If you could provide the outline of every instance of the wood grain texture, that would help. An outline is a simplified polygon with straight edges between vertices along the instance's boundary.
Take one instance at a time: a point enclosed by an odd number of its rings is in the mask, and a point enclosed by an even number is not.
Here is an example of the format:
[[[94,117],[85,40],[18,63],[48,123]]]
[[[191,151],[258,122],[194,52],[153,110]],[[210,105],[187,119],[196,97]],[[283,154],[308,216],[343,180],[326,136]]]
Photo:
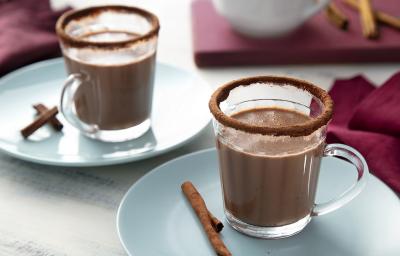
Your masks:
[[[125,192],[129,188],[131,179],[126,179],[126,183],[121,183],[92,170],[50,167],[26,163],[0,154],[0,202],[2,206],[0,212],[0,255],[125,255],[118,240],[115,227],[115,214],[120,200]]]

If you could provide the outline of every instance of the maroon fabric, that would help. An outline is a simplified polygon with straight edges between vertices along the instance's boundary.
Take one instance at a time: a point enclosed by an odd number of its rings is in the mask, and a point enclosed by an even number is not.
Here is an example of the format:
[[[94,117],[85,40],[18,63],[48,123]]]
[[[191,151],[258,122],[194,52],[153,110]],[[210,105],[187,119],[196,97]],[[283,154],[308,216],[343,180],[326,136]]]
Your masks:
[[[398,193],[400,193],[400,136],[400,127],[397,122],[400,116],[400,72],[386,82],[383,86],[376,88],[368,81],[360,76],[347,80],[337,80],[332,88],[329,92],[335,103],[333,120],[329,123],[327,138],[328,143],[341,143],[349,145],[357,149],[366,159],[371,172],[382,180]]]
[[[341,31],[328,22],[323,11],[312,18],[292,34],[278,39],[265,39],[259,40],[246,38],[235,33],[225,19],[217,14],[210,0],[195,0],[192,4],[192,23],[194,58],[197,65],[201,67],[239,65],[258,65],[271,64],[314,63],[331,62],[340,63],[347,62],[351,63],[358,62],[400,62],[400,34],[398,30],[384,26],[380,26],[380,38],[376,40],[365,39],[362,35],[358,12],[344,5],[342,1],[336,0],[337,4],[350,20],[349,31]],[[399,0],[387,0],[383,1],[373,0],[374,7],[396,16],[400,13],[400,7]]]
[[[360,104],[358,106],[354,115],[350,121],[349,126],[354,129],[366,130],[400,137],[400,72],[389,80],[380,88],[371,93],[371,95]]]
[[[0,1],[0,76],[24,65],[48,58],[54,57],[60,54],[60,50],[55,32],[55,23],[61,12],[55,12],[51,10],[48,0],[11,0],[7,1]]]

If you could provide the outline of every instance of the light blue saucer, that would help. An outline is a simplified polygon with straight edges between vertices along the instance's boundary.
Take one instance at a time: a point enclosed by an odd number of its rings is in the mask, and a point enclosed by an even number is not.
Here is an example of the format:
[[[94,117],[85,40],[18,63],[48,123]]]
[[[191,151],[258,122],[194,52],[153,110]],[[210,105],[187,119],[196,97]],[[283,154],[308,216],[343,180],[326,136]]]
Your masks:
[[[182,69],[165,64],[157,63],[153,101],[152,124],[152,129],[141,138],[123,143],[105,143],[92,140],[83,136],[75,129],[66,122],[60,114],[57,116],[65,126],[62,133],[56,133],[49,127],[43,127],[31,136],[29,140],[24,140],[19,131],[33,120],[35,112],[31,105],[41,102],[50,107],[58,105],[62,86],[66,76],[62,58],[37,63],[20,69],[0,79],[0,150],[8,154],[18,158],[38,163],[65,166],[83,166],[106,165],[128,162],[151,157],[173,149],[191,140],[210,122],[210,116],[207,105],[212,90],[195,75]]]
[[[216,153],[215,148],[187,155],[171,161],[153,170],[132,186],[123,199],[118,212],[117,225],[121,242],[129,255],[136,256],[204,256],[215,255],[197,218],[181,191],[180,184],[187,180],[192,181],[204,198],[210,211],[220,219],[224,219]],[[279,240],[265,240],[248,237],[232,229],[225,221],[221,237],[234,256],[363,256],[375,256],[380,255],[391,256],[400,255],[400,202],[398,197],[378,179],[371,175],[366,187],[357,198],[335,212],[322,216],[313,218],[309,225],[300,233],[292,237]],[[324,202],[340,194],[356,179],[355,171],[350,169],[355,168],[346,162],[337,159],[325,158],[322,164],[317,197],[317,202]]]

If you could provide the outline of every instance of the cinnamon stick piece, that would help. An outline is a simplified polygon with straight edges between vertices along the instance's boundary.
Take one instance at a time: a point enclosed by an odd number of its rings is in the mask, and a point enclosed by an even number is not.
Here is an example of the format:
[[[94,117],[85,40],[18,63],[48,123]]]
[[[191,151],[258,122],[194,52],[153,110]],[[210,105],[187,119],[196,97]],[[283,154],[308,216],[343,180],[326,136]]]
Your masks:
[[[214,229],[217,233],[221,232],[224,226],[223,223],[210,212],[208,210],[208,214],[211,221],[211,223]]]
[[[376,10],[375,15],[376,19],[381,23],[387,25],[396,29],[400,30],[400,18],[395,17],[383,12],[377,11]]]
[[[57,118],[58,117],[55,117],[51,119],[50,118],[49,122],[53,128],[57,131],[61,131],[63,129],[63,125],[62,124]],[[33,106],[36,110],[39,115],[44,113],[49,110],[48,109],[46,106],[40,103],[34,105]]]
[[[329,4],[325,10],[325,13],[331,23],[337,27],[343,30],[347,30],[348,28],[349,21],[348,19],[340,9],[333,3],[333,2]]]
[[[359,0],[360,18],[362,26],[363,35],[367,38],[373,39],[378,37],[378,30],[373,12],[373,11],[370,0]]]
[[[381,11],[374,11],[373,13],[374,15],[376,20],[381,23],[394,28],[400,30],[400,18],[393,16]],[[359,5],[357,0],[344,0],[344,3],[353,8],[353,9],[360,10]]]
[[[57,107],[53,107],[53,108],[41,114],[30,124],[21,130],[21,133],[24,138],[27,138],[46,123],[52,118],[56,116],[58,114],[58,110]]]
[[[201,196],[191,182],[187,181],[180,186],[183,192],[190,203],[195,212],[198,217],[209,240],[218,256],[230,256],[232,255],[224,244],[220,238],[218,234],[212,226],[210,216],[205,203]]]

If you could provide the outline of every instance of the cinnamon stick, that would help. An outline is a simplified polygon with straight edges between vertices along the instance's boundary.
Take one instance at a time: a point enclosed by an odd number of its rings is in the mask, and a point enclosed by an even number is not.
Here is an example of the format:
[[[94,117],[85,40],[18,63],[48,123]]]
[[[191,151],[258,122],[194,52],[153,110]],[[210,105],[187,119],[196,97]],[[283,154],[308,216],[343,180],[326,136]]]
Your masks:
[[[214,229],[217,233],[221,232],[224,226],[223,223],[210,212],[208,210],[208,214],[211,221],[211,223]]]
[[[384,12],[375,10],[373,13],[375,17],[376,20],[381,23],[394,28],[400,30],[400,18],[390,15]],[[344,3],[353,8],[353,9],[360,10],[360,8],[357,0],[344,0]]]
[[[210,242],[218,256],[230,256],[232,255],[227,248],[221,239],[216,231],[213,227],[211,219],[205,203],[201,196],[192,183],[187,181],[180,186],[183,192],[190,203],[196,214],[197,215]]]
[[[377,11],[376,10],[375,15],[376,19],[381,23],[394,28],[400,30],[400,18],[398,18],[396,17],[383,12]]]
[[[373,39],[378,37],[378,30],[373,12],[373,11],[370,0],[359,0],[360,20],[361,20],[363,35],[367,38]]]
[[[57,107],[53,107],[53,108],[41,114],[30,124],[21,130],[21,133],[24,138],[27,138],[37,130],[45,124],[52,118],[56,116],[58,114],[58,110]]]
[[[62,124],[57,118],[58,117],[55,117],[51,119],[50,118],[49,122],[53,128],[57,131],[61,131],[63,129],[63,125]],[[39,115],[44,113],[49,110],[48,109],[44,104],[39,103],[34,105],[33,106],[36,110]]]
[[[340,29],[345,30],[347,30],[348,29],[349,21],[348,19],[340,9],[339,8],[333,2],[329,4],[325,10],[325,13],[328,18],[328,19],[332,24]]]

